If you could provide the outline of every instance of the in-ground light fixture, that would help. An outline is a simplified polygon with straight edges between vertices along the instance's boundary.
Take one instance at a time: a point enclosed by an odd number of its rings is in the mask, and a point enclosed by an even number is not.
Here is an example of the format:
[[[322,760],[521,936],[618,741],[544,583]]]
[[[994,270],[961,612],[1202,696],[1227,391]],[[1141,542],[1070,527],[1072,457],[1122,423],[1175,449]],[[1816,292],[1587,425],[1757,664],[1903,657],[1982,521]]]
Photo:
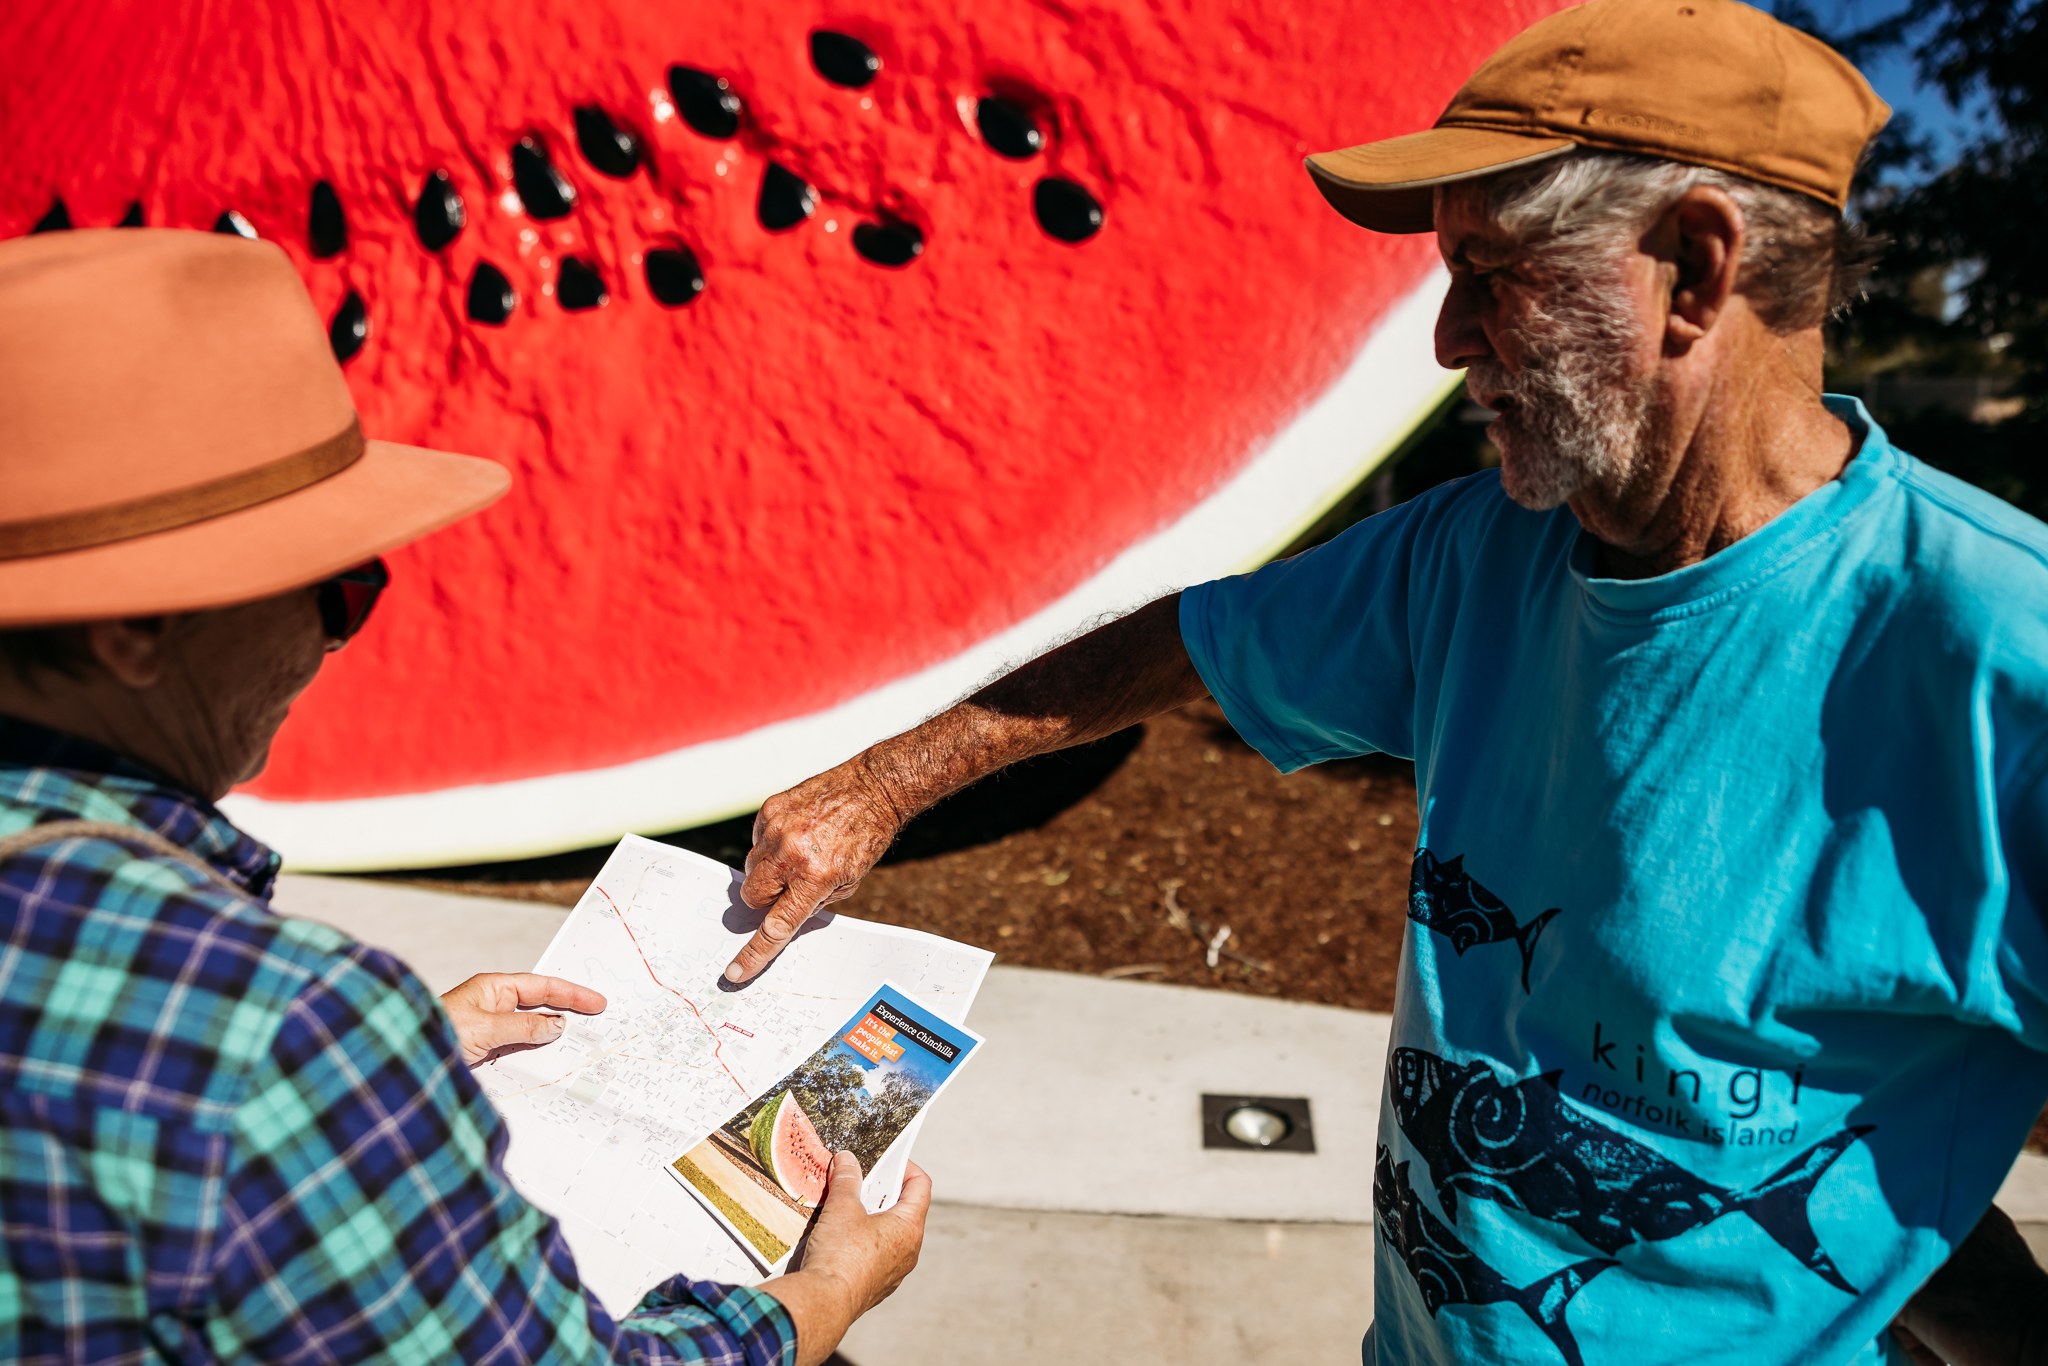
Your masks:
[[[1202,1103],[1204,1148],[1255,1151],[1315,1152],[1309,1102],[1306,1098],[1203,1094]]]

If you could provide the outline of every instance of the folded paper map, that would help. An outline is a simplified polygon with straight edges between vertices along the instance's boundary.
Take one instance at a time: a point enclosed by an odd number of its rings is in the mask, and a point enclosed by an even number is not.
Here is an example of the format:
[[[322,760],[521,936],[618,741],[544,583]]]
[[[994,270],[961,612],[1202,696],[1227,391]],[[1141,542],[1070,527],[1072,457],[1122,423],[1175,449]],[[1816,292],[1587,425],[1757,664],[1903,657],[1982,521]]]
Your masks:
[[[548,1046],[499,1058],[476,1073],[511,1130],[507,1172],[525,1196],[559,1219],[585,1282],[613,1314],[628,1312],[648,1289],[672,1275],[753,1283],[763,1277],[754,1260],[673,1177],[671,1164],[739,1110],[762,1099],[888,981],[911,1003],[947,1025],[962,1025],[991,960],[990,952],[923,933],[827,913],[813,918],[762,974],[735,989],[721,972],[762,919],[739,900],[740,873],[685,850],[629,835],[619,845],[533,970],[585,984],[607,996],[608,1008],[595,1018],[568,1016],[563,1036]],[[905,1142],[871,1176],[870,1185],[900,1183]]]

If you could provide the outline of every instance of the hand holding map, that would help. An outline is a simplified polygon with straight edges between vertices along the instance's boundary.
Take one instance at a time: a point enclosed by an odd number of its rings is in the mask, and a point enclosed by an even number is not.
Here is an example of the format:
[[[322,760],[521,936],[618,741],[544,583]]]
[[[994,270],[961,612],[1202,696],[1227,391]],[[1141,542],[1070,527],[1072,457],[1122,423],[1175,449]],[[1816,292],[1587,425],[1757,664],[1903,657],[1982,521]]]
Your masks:
[[[763,919],[739,900],[737,872],[684,850],[629,835],[618,846],[535,969],[595,991],[608,1002],[599,1016],[569,1016],[558,1041],[484,1063],[475,1073],[512,1132],[506,1170],[525,1196],[558,1218],[586,1282],[615,1313],[630,1309],[646,1289],[680,1270],[699,1278],[756,1282],[756,1262],[677,1182],[670,1164],[734,1114],[762,1099],[888,981],[912,1004],[950,1027],[963,1020],[993,956],[982,950],[926,934],[834,915],[814,916],[768,969],[740,988],[722,980],[722,971]],[[893,1186],[902,1172],[901,1146],[867,1181]]]
[[[873,1212],[895,1202],[898,1147],[907,1149],[911,1125],[960,1070],[982,1040],[970,1030],[943,1022],[892,986],[884,985],[821,1046],[758,1100],[742,1106],[672,1166],[694,1195],[771,1271],[788,1263],[826,1192],[836,1154],[851,1154],[868,1176],[860,1192],[863,1206]]]

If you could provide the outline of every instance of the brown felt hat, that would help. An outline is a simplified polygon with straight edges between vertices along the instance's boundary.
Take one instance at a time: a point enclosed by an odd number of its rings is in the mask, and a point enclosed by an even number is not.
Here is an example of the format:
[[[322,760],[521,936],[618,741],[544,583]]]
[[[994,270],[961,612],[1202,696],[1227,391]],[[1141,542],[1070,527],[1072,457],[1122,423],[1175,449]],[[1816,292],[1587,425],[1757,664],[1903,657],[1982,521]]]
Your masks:
[[[322,323],[288,258],[276,246],[229,235],[143,228],[63,231],[0,242],[0,628],[196,610],[258,599],[321,580],[480,509],[506,492],[510,475],[492,461],[365,439]]]
[[[1891,114],[1854,66],[1826,45],[1737,0],[1591,0],[1538,21],[1493,54],[1463,86],[1431,130],[1307,157],[1307,167],[1324,197],[1352,222],[1386,233],[1432,232],[1433,186],[1492,174],[1588,146],[1707,166],[1812,196],[1841,210],[1863,149]]]

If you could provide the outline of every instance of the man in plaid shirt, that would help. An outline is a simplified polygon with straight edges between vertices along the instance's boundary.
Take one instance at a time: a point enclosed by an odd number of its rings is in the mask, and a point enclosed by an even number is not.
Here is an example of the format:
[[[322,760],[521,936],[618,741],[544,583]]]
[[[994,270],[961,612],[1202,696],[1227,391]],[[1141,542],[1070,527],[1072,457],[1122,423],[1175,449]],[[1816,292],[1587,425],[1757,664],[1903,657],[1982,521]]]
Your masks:
[[[278,856],[231,825],[211,802],[260,768],[291,701],[363,622],[387,578],[375,554],[489,503],[509,482],[490,462],[363,441],[318,319],[282,252],[233,237],[134,229],[56,234],[0,244],[0,510],[0,665],[0,1359],[12,1362],[596,1362],[815,1363],[915,1265],[930,1184],[914,1169],[894,1210],[867,1216],[852,1155],[840,1153],[804,1268],[754,1289],[671,1278],[618,1321],[583,1289],[561,1232],[504,1177],[505,1130],[467,1065],[560,1034],[560,1017],[518,1007],[602,1011],[597,992],[533,974],[474,977],[438,1002],[405,966],[328,928],[268,911]]]

